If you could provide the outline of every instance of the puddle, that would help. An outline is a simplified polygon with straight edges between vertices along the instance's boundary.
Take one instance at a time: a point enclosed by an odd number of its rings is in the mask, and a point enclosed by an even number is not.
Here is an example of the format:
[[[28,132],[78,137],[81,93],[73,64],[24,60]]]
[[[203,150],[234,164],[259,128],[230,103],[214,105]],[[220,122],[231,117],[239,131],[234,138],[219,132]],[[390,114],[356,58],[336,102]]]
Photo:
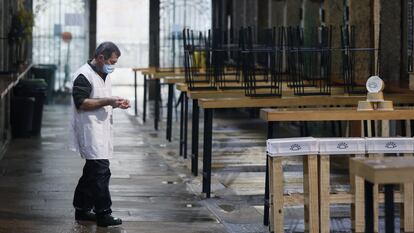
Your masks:
[[[218,206],[220,207],[220,208],[226,212],[231,212],[235,210],[235,207],[233,205],[223,204]]]

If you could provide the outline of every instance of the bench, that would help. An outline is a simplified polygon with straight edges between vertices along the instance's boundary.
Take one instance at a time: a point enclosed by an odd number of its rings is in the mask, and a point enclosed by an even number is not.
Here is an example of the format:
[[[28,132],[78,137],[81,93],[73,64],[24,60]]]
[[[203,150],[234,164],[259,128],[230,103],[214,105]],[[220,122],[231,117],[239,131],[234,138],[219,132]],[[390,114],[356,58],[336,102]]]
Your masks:
[[[378,219],[378,215],[374,214],[374,205],[364,212],[364,188],[363,181],[354,175],[350,177],[352,188],[346,199],[344,194],[330,194],[330,175],[329,160],[330,156],[343,155],[353,155],[357,158],[351,159],[350,174],[358,174],[371,180],[375,180],[375,184],[391,182],[399,184],[397,176],[410,176],[402,171],[407,170],[413,157],[404,157],[408,163],[396,162],[391,162],[401,157],[373,158],[364,158],[365,153],[375,154],[379,152],[390,153],[414,153],[413,138],[316,138],[308,137],[306,138],[296,138],[268,139],[267,144],[267,151],[269,163],[270,207],[270,228],[272,232],[283,232],[284,222],[284,204],[303,204],[305,212],[305,231],[314,232],[330,232],[330,204],[340,203],[353,205],[352,211],[353,221],[359,223],[358,229],[354,228],[355,232],[364,232],[364,214],[370,230],[374,230],[374,219]],[[284,195],[283,174],[282,160],[292,156],[303,156],[303,194],[294,194],[302,197],[302,202],[290,203],[292,193],[288,196]],[[410,189],[405,189],[403,201],[400,196],[398,202],[402,202],[406,211],[404,222],[406,232],[412,232],[413,216],[413,205],[412,184]],[[364,161],[387,161],[390,165],[378,166],[371,169],[364,164],[376,164]],[[370,199],[366,199],[365,203],[373,203],[371,185]],[[407,166],[399,172],[393,172],[400,167]],[[393,212],[393,209],[386,206],[386,210]],[[374,150],[373,148],[385,148],[385,150]],[[386,227],[394,229],[394,225]],[[384,198],[387,200],[387,191]],[[378,204],[378,197],[375,204]],[[414,180],[412,175],[410,180]],[[413,169],[410,174],[414,173]]]
[[[405,136],[411,136],[411,129],[410,120],[414,118],[414,109],[409,107],[404,108],[397,108],[393,111],[384,111],[364,112],[356,111],[356,108],[342,108],[316,109],[312,108],[304,109],[261,109],[261,118],[268,122],[268,138],[274,138],[273,132],[273,128],[276,122],[293,121],[356,121],[361,123],[361,136],[374,137],[388,137],[390,128],[389,123],[390,120],[401,120],[405,122]],[[364,223],[363,210],[360,209],[354,212],[357,216],[354,216],[353,229],[357,232],[363,232],[364,228]],[[265,223],[267,222],[269,202],[269,189],[268,178],[266,178],[265,205]],[[355,191],[356,195],[350,198],[344,198],[344,203],[348,203],[352,204],[361,202],[361,195]],[[412,214],[405,215],[404,228],[411,229],[413,220],[406,220],[412,218]],[[359,178],[352,182],[354,187],[364,185]],[[378,218],[374,217],[374,221],[375,230],[377,230],[378,222]],[[325,218],[323,227],[329,226],[329,221]],[[380,199],[377,191],[374,195],[376,200]],[[375,208],[374,215],[378,217],[378,208]],[[338,199],[330,196],[329,200],[333,200]],[[321,161],[322,166],[325,161]],[[361,206],[355,206],[356,209]],[[323,232],[330,232],[328,231],[320,231]]]

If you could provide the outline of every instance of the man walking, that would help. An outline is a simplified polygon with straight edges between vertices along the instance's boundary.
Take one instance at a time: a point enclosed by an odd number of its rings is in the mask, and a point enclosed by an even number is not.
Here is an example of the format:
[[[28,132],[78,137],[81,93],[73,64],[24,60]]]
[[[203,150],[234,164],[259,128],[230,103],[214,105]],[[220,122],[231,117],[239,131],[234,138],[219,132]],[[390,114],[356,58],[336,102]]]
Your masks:
[[[103,227],[118,225],[122,224],[122,220],[111,215],[111,199],[109,189],[110,172],[108,159],[112,158],[113,151],[112,128],[112,112],[113,108],[117,108],[126,109],[130,107],[128,100],[112,96],[110,73],[114,70],[113,65],[115,65],[121,54],[119,49],[113,42],[104,42],[97,47],[93,59],[89,61],[77,70],[73,77],[72,100],[73,116],[71,125],[73,144],[73,150],[79,153],[86,161],[84,166],[82,175],[75,190],[73,204],[75,208],[75,219],[79,221],[96,221],[97,225]]]

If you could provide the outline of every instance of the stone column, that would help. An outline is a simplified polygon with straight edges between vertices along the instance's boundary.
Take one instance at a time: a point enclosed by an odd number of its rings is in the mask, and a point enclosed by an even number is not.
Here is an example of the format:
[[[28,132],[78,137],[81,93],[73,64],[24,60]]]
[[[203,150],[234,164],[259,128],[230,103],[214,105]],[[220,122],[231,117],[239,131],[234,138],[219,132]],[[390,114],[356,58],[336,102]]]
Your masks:
[[[233,8],[232,11],[232,15],[233,29],[237,31],[241,28],[239,27],[245,26],[245,16],[246,18],[245,11],[245,0],[231,0],[233,1],[232,4]]]
[[[315,27],[320,26],[320,19],[319,12],[321,4],[320,1],[312,0],[304,0],[303,4],[304,16],[304,36],[305,46],[310,46],[311,41],[313,41],[316,36],[315,31]]]
[[[0,37],[5,39],[6,35],[4,14],[5,8],[5,1],[0,1]],[[0,70],[5,70],[5,55],[7,54],[6,47],[6,42],[8,42],[4,39],[0,39]]]
[[[284,20],[284,25],[287,26],[296,26],[300,25],[301,15],[302,0],[287,0],[285,1]]]
[[[245,0],[245,12],[246,22],[245,26],[251,26],[256,29],[257,29],[258,25],[258,1],[256,0]]]
[[[270,26],[270,13],[272,13],[268,10],[271,9],[272,1],[274,0],[262,0],[258,1],[258,8],[257,6],[258,12],[258,27],[261,28],[269,28]]]
[[[253,29],[257,29],[258,23],[258,2],[255,0],[233,0],[233,4],[232,15],[233,29],[235,32],[236,38],[238,38],[238,33],[241,27],[253,27]]]
[[[32,58],[33,44],[33,39],[31,38],[26,42],[27,44],[26,48],[27,50],[27,60],[30,64],[32,62]],[[26,0],[24,5],[26,10],[31,11],[29,12],[33,13],[33,0]]]
[[[387,80],[391,82],[398,82],[400,79],[400,73],[402,66],[402,62],[401,57],[402,53],[401,32],[401,16],[402,14],[401,1],[397,1],[381,0],[381,12],[380,16],[381,28],[380,32],[381,36],[380,55],[380,65],[379,69],[380,73],[380,77],[384,80]]]
[[[331,35],[332,33],[332,45],[331,43],[332,48],[341,48],[341,37],[340,28],[344,23],[344,11],[345,9],[343,1],[333,0],[325,0],[324,3],[325,18],[325,22],[326,26],[332,28]],[[331,67],[331,73],[333,80],[337,80],[341,78],[341,51],[334,50],[331,56],[332,60]]]
[[[149,3],[149,67],[159,67],[160,57],[159,48],[160,50],[160,0],[150,0]],[[154,82],[150,80],[149,85],[149,99],[155,99],[156,93],[156,87]]]
[[[349,0],[349,24],[355,26],[356,31],[355,36],[355,46],[362,48],[372,48],[374,45],[374,33],[372,1],[370,0]],[[372,76],[371,67],[372,56],[366,52],[355,52],[355,64],[354,68],[355,72],[355,81],[361,84],[364,84],[371,74]]]
[[[212,6],[212,14],[213,14],[212,18],[213,24],[213,28],[217,28],[226,29],[227,27],[226,21],[227,23],[226,15],[226,10],[227,0],[214,0]]]
[[[285,12],[286,8],[285,7],[287,3],[283,0],[272,0],[270,10],[271,11],[270,16],[270,27],[275,27],[284,26],[285,22],[284,21]],[[291,0],[287,0],[289,1]]]
[[[87,1],[89,13],[89,58],[92,58],[94,55],[95,50],[97,46],[96,42],[97,40],[96,34],[97,30],[97,0],[89,0],[91,1]]]
[[[150,9],[149,20],[150,23],[149,28],[149,66],[159,67],[159,57],[160,37],[159,33],[160,29],[160,0],[151,0],[149,5]]]
[[[410,14],[412,18],[413,12],[414,11],[409,9],[413,7],[413,3],[414,4],[412,0],[407,0],[403,2],[406,4],[402,7],[404,13],[404,17],[403,26],[404,30],[403,33],[404,37],[403,42],[404,40],[403,47],[403,62],[404,66],[403,69],[407,71],[409,67],[413,66],[413,61],[408,61],[408,52],[409,46],[411,49],[414,48],[413,40],[409,41],[408,38],[414,38],[414,25],[413,23],[414,19],[411,19],[411,22],[409,22],[409,14]],[[404,79],[408,76],[409,84],[409,88],[410,90],[414,90],[414,73],[412,70],[407,74],[402,73],[401,78]],[[407,24],[410,23],[410,25]]]

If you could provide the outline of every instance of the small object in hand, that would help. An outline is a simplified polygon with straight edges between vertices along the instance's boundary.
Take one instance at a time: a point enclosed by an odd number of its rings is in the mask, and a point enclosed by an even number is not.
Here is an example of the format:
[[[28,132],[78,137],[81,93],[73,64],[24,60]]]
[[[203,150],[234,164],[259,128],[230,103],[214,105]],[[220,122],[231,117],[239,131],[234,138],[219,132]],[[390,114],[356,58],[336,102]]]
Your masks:
[[[129,102],[129,100],[125,99],[124,99],[121,105],[122,108],[129,108],[130,107]]]

